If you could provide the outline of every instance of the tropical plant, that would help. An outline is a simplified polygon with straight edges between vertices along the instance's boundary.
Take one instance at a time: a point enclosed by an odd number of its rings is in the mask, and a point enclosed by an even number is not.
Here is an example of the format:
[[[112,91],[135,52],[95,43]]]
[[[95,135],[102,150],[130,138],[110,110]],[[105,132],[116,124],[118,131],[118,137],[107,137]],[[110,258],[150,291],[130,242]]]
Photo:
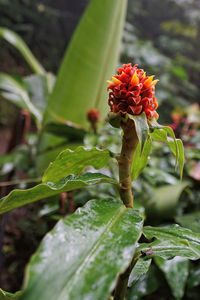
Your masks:
[[[27,190],[15,190],[1,200],[0,209],[2,213],[25,204],[66,191],[101,183],[108,183],[113,185],[115,191],[112,198],[90,201],[71,216],[60,220],[54,229],[46,235],[39,248],[32,258],[27,269],[24,291],[20,294],[19,299],[49,299],[49,297],[56,299],[107,299],[114,289],[114,299],[124,299],[128,284],[131,288],[149,268],[153,257],[161,269],[165,269],[167,260],[176,257],[177,263],[190,259],[194,260],[199,259],[200,245],[200,235],[177,225],[158,227],[144,226],[144,212],[133,208],[132,179],[138,175],[147,163],[146,157],[149,153],[151,148],[151,139],[160,140],[166,142],[174,154],[179,165],[181,177],[184,162],[182,141],[175,138],[173,131],[170,127],[160,125],[155,121],[158,117],[156,112],[155,85],[157,81],[153,81],[153,76],[146,76],[143,70],[129,64],[118,70],[118,74],[112,77],[113,81],[109,81],[109,89],[113,90],[109,93],[109,103],[111,110],[109,117],[110,123],[116,127],[121,127],[123,131],[122,146],[120,155],[96,148],[87,149],[79,146],[75,151],[67,150],[62,151],[44,173],[41,184]],[[98,172],[83,172],[87,166],[92,166],[97,170],[108,164],[111,159],[117,161],[119,172],[119,181],[111,177]]]

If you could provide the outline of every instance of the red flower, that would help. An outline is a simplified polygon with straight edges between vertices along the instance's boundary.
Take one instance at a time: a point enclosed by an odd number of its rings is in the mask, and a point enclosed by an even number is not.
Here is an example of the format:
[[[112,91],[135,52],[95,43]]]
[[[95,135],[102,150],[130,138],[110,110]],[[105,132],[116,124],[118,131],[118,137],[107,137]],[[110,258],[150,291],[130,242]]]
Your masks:
[[[87,116],[88,122],[89,120],[92,124],[96,124],[99,120],[100,118],[100,114],[98,110],[94,108],[89,110],[88,109]]]
[[[132,66],[131,64],[124,64],[123,67],[118,69],[118,74],[112,77],[113,81],[107,81],[109,84],[108,90],[112,90],[109,94],[109,98],[108,103],[112,112],[116,113],[120,112],[123,113],[127,113],[133,115],[139,115],[144,111],[149,121],[154,117],[158,120],[158,114],[156,110],[158,106],[155,96],[155,86],[158,80],[153,80],[153,76],[147,76],[143,69],[138,69],[136,65]]]

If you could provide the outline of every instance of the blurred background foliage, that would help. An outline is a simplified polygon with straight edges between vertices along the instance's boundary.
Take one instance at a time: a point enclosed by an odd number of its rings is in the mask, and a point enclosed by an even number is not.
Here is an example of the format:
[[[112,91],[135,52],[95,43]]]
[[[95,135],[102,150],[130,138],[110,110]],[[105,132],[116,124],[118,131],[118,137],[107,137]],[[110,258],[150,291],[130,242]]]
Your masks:
[[[200,192],[199,188],[200,176],[200,111],[199,107],[200,83],[200,0],[129,0],[126,20],[121,48],[119,65],[126,62],[136,63],[150,74],[154,74],[161,81],[157,84],[156,93],[159,104],[160,123],[169,124],[174,130],[177,138],[182,138],[185,148],[186,162],[183,177],[183,183],[179,181],[178,172],[174,173],[174,159],[167,146],[155,142],[147,167],[140,176],[133,184],[134,192],[138,207],[145,206],[146,224],[169,224],[174,222],[200,233]],[[80,18],[89,1],[88,0],[60,1],[46,0],[42,1],[32,0],[0,0],[0,26],[8,28],[19,34],[29,47],[37,59],[46,70],[56,74],[60,65],[62,58]],[[97,198],[105,198],[108,194],[112,197],[115,192],[106,185],[101,185],[69,193],[62,198],[53,197],[50,202],[44,201],[17,209],[9,213],[3,250],[5,258],[4,265],[5,272],[1,279],[4,288],[13,292],[20,288],[23,275],[23,269],[30,256],[35,250],[40,240],[64,214],[69,214],[90,199]],[[29,131],[21,134],[25,140],[12,151],[2,156],[0,162],[0,176],[3,181],[8,178],[17,182],[13,187],[24,188],[34,185],[26,180],[31,178],[37,182],[35,167],[35,159],[37,151],[37,134],[35,122],[23,115],[13,122],[20,112],[19,108],[0,97],[0,153],[5,152],[10,136],[11,128],[14,122],[14,128],[21,122],[30,122]],[[177,299],[181,298],[185,292],[185,299],[199,299],[200,279],[200,267],[198,262],[181,264],[177,261],[177,269],[173,270],[173,278],[183,273],[188,275],[178,291],[171,284],[170,279],[166,276],[165,267],[162,262],[157,261],[129,293],[128,299],[139,299],[144,296],[148,299],[172,299],[172,294]],[[24,88],[22,80],[26,75],[25,86],[30,90],[35,101],[48,98],[47,83],[34,75],[30,75],[32,71],[19,52],[12,46],[4,40],[0,38],[0,71],[13,75],[23,92]],[[107,148],[114,152],[118,152],[120,148],[120,131],[101,124],[97,135],[84,131],[80,128],[61,127],[50,124],[47,131],[62,136],[68,135],[67,144],[74,148],[78,144],[83,144],[88,147],[95,146],[102,148]],[[116,167],[111,163],[103,172],[108,175],[116,176]],[[33,102],[43,111],[46,101]],[[37,91],[36,98],[33,91]]]
[[[199,51],[200,43],[200,4],[198,0],[188,1],[165,0],[161,2],[158,0],[147,1],[130,0],[128,3],[128,11],[121,53],[121,62],[131,61],[139,64],[149,72],[155,74],[160,80],[157,90],[157,96],[160,102],[165,102],[160,106],[159,110],[164,120],[169,120],[169,115],[167,111],[178,105],[186,106],[190,103],[198,102],[200,85],[199,81],[200,73],[200,55]],[[74,30],[88,2],[87,0],[65,1],[56,1],[49,0],[43,1],[17,0],[11,3],[9,0],[0,0],[1,15],[0,26],[9,28],[19,34],[28,45],[47,71],[56,72]],[[14,48],[1,39],[0,62],[0,71],[15,72],[25,75],[30,73],[29,67],[22,59],[20,54]],[[6,111],[6,107],[1,108],[1,123],[5,119]],[[162,105],[166,108],[162,110]]]

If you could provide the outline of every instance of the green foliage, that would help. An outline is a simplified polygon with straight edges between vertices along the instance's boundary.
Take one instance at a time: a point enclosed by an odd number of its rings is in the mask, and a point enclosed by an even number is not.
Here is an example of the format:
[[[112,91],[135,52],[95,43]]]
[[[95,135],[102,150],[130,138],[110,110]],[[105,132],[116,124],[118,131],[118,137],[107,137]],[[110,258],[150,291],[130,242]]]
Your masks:
[[[184,150],[182,142],[180,139],[176,139],[173,131],[170,127],[166,126],[162,126],[157,123],[158,122],[153,121],[151,124],[153,131],[150,135],[154,140],[164,142],[168,144],[173,154],[175,155],[176,159],[176,164],[175,168],[177,166],[177,162],[179,162],[180,176],[181,180],[182,178],[184,162]],[[168,136],[169,134],[169,138]]]
[[[140,141],[138,144],[136,149],[134,153],[133,160],[131,168],[132,180],[136,179],[141,173],[147,164],[148,160],[151,150],[152,143],[151,138],[148,138],[144,145],[142,152],[141,150],[141,146]]]
[[[55,160],[54,162],[49,165],[48,169],[44,173],[42,181],[45,182],[51,181],[56,182],[65,177],[71,174],[77,175],[87,166],[92,166],[96,169],[99,169],[105,166],[111,158],[110,154],[108,150],[98,150],[97,148],[87,149],[83,147],[78,147],[74,152],[68,149],[61,152]]]
[[[81,188],[95,184],[104,183],[109,183],[117,185],[117,181],[105,175],[98,173],[85,173],[84,175],[78,176],[70,175],[63,179],[55,183],[51,182],[42,183],[32,188],[25,190],[14,190],[8,195],[0,200],[0,214],[13,209],[35,201],[57,195],[63,192],[71,191],[77,189]]]
[[[143,257],[140,257],[137,261],[129,277],[129,279],[128,286],[130,287],[134,285],[139,279],[142,276],[147,273],[151,264],[152,260],[150,259],[148,259],[148,260]]]
[[[40,298],[44,300],[49,298],[58,299],[93,299],[106,300],[111,292],[116,281],[116,274],[124,271],[129,264],[136,249],[136,245],[141,233],[143,219],[139,216],[137,211],[126,209],[121,203],[108,199],[100,202],[94,200],[87,203],[85,207],[77,210],[77,212],[70,217],[62,220],[57,224],[53,231],[46,236],[35,255],[32,257],[27,270],[27,277],[25,290],[20,298],[21,299],[31,300]],[[53,284],[56,278],[56,285]]]
[[[189,262],[187,259],[180,257],[177,256],[171,260],[165,260],[159,257],[154,258],[155,261],[158,266],[163,272],[170,287],[173,295],[177,300],[182,299],[184,292],[185,287],[189,272]]]
[[[147,226],[143,228],[143,233],[147,239],[151,239],[156,238],[156,240],[148,244],[141,244],[138,249],[150,257],[154,256],[158,256],[165,259],[170,259],[176,256],[179,256],[193,260],[196,260],[200,258],[200,233],[195,233],[188,229],[181,227],[177,225],[172,225],[169,227],[155,227]]]
[[[1,93],[4,98],[9,100],[15,104],[16,104],[21,108],[27,108],[35,119],[38,126],[41,126],[42,117],[42,113],[40,111],[31,101],[26,87],[23,81],[16,77],[6,74],[0,73],[0,87]]]
[[[87,124],[86,116],[88,109],[95,107],[100,110],[102,117],[105,117],[107,110],[107,104],[105,100],[107,96],[106,87],[106,81],[113,73],[118,60],[119,50],[126,8],[126,1],[122,0],[102,0],[100,3],[99,0],[92,0],[82,18],[79,24],[68,48],[61,66],[57,79],[56,84],[49,102],[47,111],[45,117],[45,122],[51,118],[51,112],[73,122],[83,125]]]
[[[0,300],[8,300],[12,299],[10,300],[15,300],[19,299],[19,297],[21,293],[22,292],[18,292],[14,294],[6,292],[1,289],[0,290]]]
[[[151,265],[148,272],[146,274],[139,278],[139,279],[133,287],[128,291],[127,300],[138,300],[145,296],[149,295],[158,289],[159,285],[159,283],[155,266],[153,265]]]
[[[200,233],[200,211],[197,211],[192,213],[186,214],[179,216],[176,217],[176,220],[180,225],[190,229],[195,232],[196,232]]]
[[[143,149],[146,141],[148,137],[149,131],[149,127],[147,123],[147,119],[145,113],[143,112],[142,114],[138,116],[128,115],[130,119],[132,119],[134,121],[137,135],[140,143],[141,153],[143,152]]]
[[[32,69],[36,74],[41,74],[41,75],[45,74],[45,71],[41,64],[38,61],[34,56],[23,40],[21,38],[19,35],[10,30],[9,29],[0,27],[0,38],[4,38],[6,40],[20,51],[23,56]]]

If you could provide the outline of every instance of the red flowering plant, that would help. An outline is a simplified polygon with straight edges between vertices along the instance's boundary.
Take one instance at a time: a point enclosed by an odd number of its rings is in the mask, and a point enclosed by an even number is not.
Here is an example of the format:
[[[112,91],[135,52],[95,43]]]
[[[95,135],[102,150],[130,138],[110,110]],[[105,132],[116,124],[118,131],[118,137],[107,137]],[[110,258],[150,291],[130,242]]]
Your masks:
[[[121,152],[118,158],[120,186],[120,195],[122,200],[127,207],[133,207],[132,180],[136,178],[148,162],[148,157],[151,150],[151,139],[168,143],[172,151],[176,157],[176,166],[179,161],[180,172],[181,176],[184,162],[183,153],[183,146],[181,140],[175,138],[174,131],[169,127],[160,125],[156,122],[159,116],[156,110],[158,106],[155,95],[155,86],[159,80],[158,79],[154,80],[154,76],[147,76],[143,69],[139,69],[136,65],[132,66],[129,62],[129,64],[123,64],[123,68],[118,68],[117,74],[112,77],[112,81],[108,81],[109,98],[108,103],[110,107],[109,120],[111,125],[115,127],[121,127],[123,131],[122,146]],[[139,168],[134,166],[136,161]],[[142,161],[141,165],[138,161]]]
[[[121,112],[122,114],[127,113],[131,115],[139,115],[143,112],[145,113],[148,120],[152,120],[152,118],[158,119],[158,115],[156,111],[158,105],[156,101],[155,92],[155,85],[160,80],[153,80],[154,76],[146,76],[146,72],[142,69],[138,69],[136,64],[132,68],[132,64],[124,64],[123,67],[118,69],[118,75],[112,76],[113,82],[108,81],[109,85],[108,90],[112,90],[109,94],[109,101],[108,101],[111,111],[115,113]]]

